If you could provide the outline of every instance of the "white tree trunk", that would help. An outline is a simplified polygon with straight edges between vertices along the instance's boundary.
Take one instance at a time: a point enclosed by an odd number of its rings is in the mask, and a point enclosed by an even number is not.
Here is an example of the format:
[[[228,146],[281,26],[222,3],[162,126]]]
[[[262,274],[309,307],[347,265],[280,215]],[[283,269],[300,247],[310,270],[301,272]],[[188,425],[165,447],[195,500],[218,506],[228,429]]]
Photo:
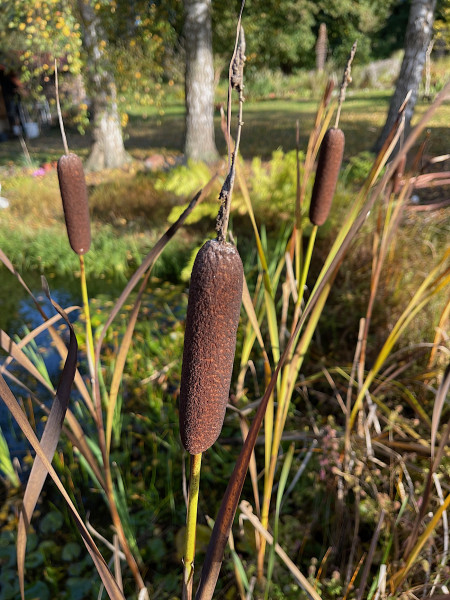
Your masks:
[[[411,90],[411,96],[405,112],[406,130],[408,130],[417,99],[418,91],[422,77],[426,54],[432,35],[436,0],[412,0],[410,10],[405,39],[405,52],[395,91],[391,101],[387,118],[385,125],[375,147],[378,151],[386,139],[395,121],[399,109],[407,94]]]
[[[87,70],[88,92],[91,99],[91,107],[92,115],[91,120],[93,143],[86,165],[87,170],[95,171],[107,168],[117,168],[123,166],[129,159],[124,147],[120,118],[117,103],[117,98],[115,82],[105,52],[99,42],[99,22],[90,0],[78,0],[78,7],[83,27],[83,45],[87,54]]]
[[[214,112],[214,76],[211,23],[211,0],[184,0],[185,14],[184,33],[186,57],[185,92],[186,116],[185,149],[186,157],[195,160],[202,160],[206,162],[213,162],[218,156],[215,141],[213,116]]]

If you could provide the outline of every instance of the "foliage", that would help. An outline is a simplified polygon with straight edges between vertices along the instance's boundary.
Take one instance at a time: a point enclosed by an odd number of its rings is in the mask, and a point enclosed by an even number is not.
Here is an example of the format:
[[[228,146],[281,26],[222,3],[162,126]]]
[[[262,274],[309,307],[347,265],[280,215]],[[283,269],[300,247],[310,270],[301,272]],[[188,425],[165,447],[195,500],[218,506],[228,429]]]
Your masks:
[[[331,57],[335,66],[340,66],[344,65],[354,41],[358,41],[358,51],[355,60],[355,64],[364,64],[377,57],[373,51],[372,46],[391,11],[394,0],[378,0],[374,2],[370,0],[361,0],[357,3],[350,0],[341,0],[337,2],[329,2],[325,0],[318,1],[319,13],[316,18],[318,23],[323,22],[327,25],[329,43],[331,48]]]
[[[2,5],[0,40],[4,49],[2,62],[19,70],[26,90],[39,99],[44,93],[54,102],[53,80],[55,59],[63,76],[62,89],[66,80],[66,87],[69,91],[73,83],[65,74],[78,75],[86,73],[86,56],[83,47],[79,15],[75,3],[70,0],[55,2],[51,0],[6,0]],[[163,93],[162,81],[164,72],[162,61],[165,46],[171,38],[172,30],[167,22],[156,13],[156,4],[150,6],[145,2],[131,4],[118,0],[111,2],[100,1],[95,3],[94,7],[100,26],[97,35],[101,36],[99,52],[107,47],[109,63],[107,68],[111,69],[124,105],[131,102],[159,106]],[[84,98],[82,104],[77,107],[81,114],[75,118],[82,130],[86,124],[85,116],[88,106]],[[122,116],[122,125],[126,125],[126,116]]]
[[[164,77],[164,55],[166,47],[173,43],[173,30],[165,16],[163,8],[159,9],[157,4],[141,1],[130,3],[123,0],[116,0],[112,2],[99,2],[97,6],[109,51],[109,57],[114,73],[117,88],[123,103],[131,103],[145,106],[160,105],[164,89],[161,84]]]
[[[16,472],[13,466],[9,450],[6,440],[0,426],[0,474],[12,485],[16,487],[19,486],[19,480]]]
[[[173,169],[168,173],[159,177],[155,184],[155,189],[173,193],[178,196],[183,197],[191,195],[195,193],[204,186],[207,181],[211,178],[211,172],[208,166],[202,162],[196,162],[189,160],[186,165],[181,165]]]
[[[247,45],[247,71],[250,77],[254,77],[255,72],[262,68],[273,70],[279,69],[288,74],[296,68],[313,68],[315,64],[315,45],[320,23],[326,23],[330,48],[329,56],[335,65],[343,66],[354,41],[359,40],[357,63],[364,63],[377,56],[371,50],[394,4],[394,0],[373,2],[369,0],[354,2],[347,0],[332,2],[325,0],[314,2],[307,0],[285,0],[279,3],[272,0],[249,0],[246,4],[246,9],[243,21],[246,33]],[[233,5],[213,1],[214,45],[219,54],[227,52],[233,38],[233,18],[237,12],[237,2]]]
[[[315,62],[315,45],[320,23],[327,24],[329,47],[328,59],[333,66],[342,68],[352,43],[358,39],[357,64],[364,64],[377,57],[384,58],[402,46],[409,5],[397,0],[371,2],[367,0],[356,2],[342,0],[338,2],[303,0],[248,0],[244,17],[247,45],[247,75],[256,81],[261,70],[280,71],[287,75],[301,68],[313,69]],[[161,104],[164,89],[161,82],[182,83],[182,69],[173,69],[170,64],[182,61],[183,55],[180,44],[182,34],[183,12],[180,2],[147,2],[141,0],[131,3],[121,0],[100,0],[94,4],[103,32],[101,45],[108,48],[111,69],[124,105],[138,103],[148,106]],[[58,59],[62,73],[78,74],[84,71],[85,58],[81,51],[82,40],[78,14],[71,0],[55,2],[48,0],[6,0],[2,4],[0,39],[4,48],[2,62],[22,69],[23,80],[34,93],[40,94],[52,80],[54,58]],[[234,25],[240,2],[228,3],[212,1],[214,45],[218,67],[226,72],[228,57],[234,41]],[[444,1],[438,10],[437,29],[439,38],[445,39],[445,16],[447,8]]]
[[[55,1],[39,0],[5,0],[2,4],[2,14],[1,18],[3,26],[0,30],[0,38],[2,42],[5,63],[17,68],[21,67],[21,78],[27,85],[28,90],[39,95],[43,90],[43,86],[49,82],[54,70],[54,59],[58,60],[61,72],[79,73],[82,67],[81,54],[81,35],[80,26],[72,9],[73,3],[68,0],[63,0],[55,5]]]
[[[435,22],[434,26],[435,34],[435,40],[441,47],[448,48],[450,44],[450,0],[441,0],[437,5],[437,13]]]
[[[63,522],[62,514],[57,509],[45,515],[36,531],[30,534],[28,542],[28,550],[26,564],[30,580],[25,589],[27,596],[47,600],[57,596],[65,600],[82,600],[89,597],[92,592],[92,588],[99,588],[98,584],[92,581],[92,567],[80,544],[71,540],[71,536],[62,534],[61,529]],[[2,580],[1,587],[3,600],[13,600],[20,595],[16,569],[15,542],[14,532],[5,530],[0,533],[0,559],[2,563]]]
[[[252,198],[257,208],[258,212],[264,212],[264,207],[270,206],[269,212],[276,211],[279,216],[291,213],[294,206],[296,194],[296,151],[285,153],[280,149],[278,149],[273,152],[271,160],[265,165],[258,156],[252,159],[248,180],[250,189],[252,190]]]

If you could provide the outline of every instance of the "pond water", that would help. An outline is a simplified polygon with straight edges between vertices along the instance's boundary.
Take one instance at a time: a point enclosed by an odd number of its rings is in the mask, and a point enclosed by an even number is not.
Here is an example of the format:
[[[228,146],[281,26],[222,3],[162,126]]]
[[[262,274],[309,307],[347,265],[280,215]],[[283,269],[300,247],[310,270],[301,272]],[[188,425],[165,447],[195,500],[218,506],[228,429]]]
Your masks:
[[[43,321],[32,299],[20,284],[15,277],[3,268],[2,273],[3,290],[0,300],[0,326],[15,342],[19,338],[23,338],[26,333],[40,325]],[[29,446],[20,430],[4,404],[0,400],[0,426],[9,448],[11,457],[19,460],[21,464],[28,451]],[[48,332],[44,332],[35,337],[35,343],[30,346],[42,360],[51,381],[56,388],[61,372],[61,360],[58,352],[54,349]],[[71,280],[49,277],[48,281],[52,298],[63,308],[81,305],[80,281],[76,279]],[[88,289],[91,302],[101,297],[100,307],[108,306],[110,310],[125,286],[125,282],[102,280],[88,281]],[[157,297],[146,297],[144,311],[158,314],[158,323],[165,318],[160,306],[167,301],[170,305],[170,314],[176,313],[176,318],[182,320],[185,308],[182,303],[173,302],[169,299],[170,293],[160,292]],[[25,273],[23,278],[48,316],[54,315],[55,311],[42,290],[39,273]],[[45,387],[37,383],[24,369],[16,366],[11,370],[18,378],[29,386],[39,399],[49,407],[53,397]],[[28,400],[26,392],[7,378],[7,382],[17,399],[22,398],[27,406]],[[173,292],[172,297],[181,296],[185,286],[178,284],[164,284]],[[76,322],[80,315],[80,310],[73,310],[69,316],[71,322]],[[61,319],[56,326],[60,325],[62,335],[68,334],[68,328]],[[43,423],[37,422],[37,435],[42,435]],[[0,349],[0,365],[5,359],[7,354]],[[77,392],[72,391],[72,401]],[[157,287],[162,282],[156,282]]]
[[[3,268],[2,277],[3,288],[0,300],[1,315],[0,326],[15,342],[24,337],[28,332],[40,325],[43,321],[32,299],[18,281]],[[4,404],[0,402],[0,426],[9,448],[11,457],[21,460],[27,451],[27,445],[20,430]],[[60,370],[60,359],[58,354],[51,344],[48,333],[44,332],[35,337],[35,344],[30,345],[42,359],[51,381],[56,384]],[[50,280],[50,288],[53,299],[64,308],[78,303],[75,291],[70,289],[61,281]],[[47,315],[55,314],[54,310],[44,293],[40,284],[40,276],[34,273],[29,273],[22,276]],[[48,391],[41,385],[33,381],[33,390],[36,394],[45,404],[49,404],[51,399]],[[7,382],[17,399],[26,399],[26,393],[6,376]],[[10,370],[25,384],[31,379],[24,370],[14,365]],[[79,311],[72,311],[71,320],[78,318]],[[37,433],[41,435],[43,425],[38,422]],[[2,349],[0,362],[4,361],[6,354]]]

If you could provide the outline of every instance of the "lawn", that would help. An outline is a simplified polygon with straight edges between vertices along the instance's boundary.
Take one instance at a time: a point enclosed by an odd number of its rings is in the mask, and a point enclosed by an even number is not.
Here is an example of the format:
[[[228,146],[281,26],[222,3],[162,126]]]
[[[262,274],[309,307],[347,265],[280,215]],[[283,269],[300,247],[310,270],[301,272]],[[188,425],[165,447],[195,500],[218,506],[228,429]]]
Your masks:
[[[244,124],[241,146],[242,156],[247,159],[257,156],[269,158],[273,150],[281,146],[287,152],[295,147],[296,119],[300,124],[300,144],[304,149],[318,103],[313,100],[267,100],[246,103],[244,107]],[[183,152],[184,108],[182,104],[173,104],[165,107],[163,116],[155,109],[131,108],[127,127],[124,132],[126,148],[133,157],[141,160],[155,152]],[[381,91],[355,92],[350,91],[342,111],[341,126],[346,135],[346,159],[364,151],[370,151],[384,122],[390,95]],[[427,152],[434,155],[445,154],[450,146],[450,102],[446,102],[429,124],[430,138]],[[40,137],[29,141],[28,145],[31,157],[37,163],[50,162],[58,159],[62,151],[59,129],[55,127],[43,132]],[[18,140],[0,143],[0,166],[13,162],[23,163],[23,153]],[[73,130],[68,132],[69,148],[83,156],[87,156],[90,141],[89,136],[82,136]],[[225,145],[220,128],[220,116],[216,115],[216,142],[220,151],[225,153]],[[413,125],[428,108],[429,103],[421,101],[417,104]]]

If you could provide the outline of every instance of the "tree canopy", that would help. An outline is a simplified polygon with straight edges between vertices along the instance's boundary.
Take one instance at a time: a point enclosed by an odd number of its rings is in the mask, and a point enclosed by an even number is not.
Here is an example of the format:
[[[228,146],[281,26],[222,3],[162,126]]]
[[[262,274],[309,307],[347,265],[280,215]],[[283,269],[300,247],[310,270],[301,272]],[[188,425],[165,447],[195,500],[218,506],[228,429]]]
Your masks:
[[[402,45],[410,3],[402,0],[247,0],[243,23],[246,31],[248,63],[249,71],[263,68],[278,69],[289,72],[299,68],[315,68],[315,45],[320,24],[324,23],[327,28],[329,53],[327,57],[340,65],[344,61],[353,42],[358,39],[358,62],[362,63],[377,57],[383,57]],[[94,6],[100,18],[105,38],[102,43],[107,46],[119,93],[125,93],[135,101],[151,104],[158,101],[162,79],[172,77],[167,68],[171,60],[183,62],[183,14],[182,3],[175,1],[149,0],[96,0]],[[52,70],[53,59],[59,59],[62,70],[75,74],[81,72],[84,59],[78,13],[75,0],[2,0],[0,40],[4,49],[0,60],[16,68],[20,66],[25,80],[35,80],[37,92],[43,80]],[[229,3],[212,0],[213,48],[216,57],[228,60],[234,42],[236,17],[240,6],[240,0]],[[443,14],[448,10],[448,0],[442,0]]]
[[[313,69],[315,65],[315,48],[320,25],[325,24],[327,35],[327,60],[338,67],[343,66],[353,41],[358,40],[357,62],[361,64],[376,58],[384,58],[403,45],[411,0],[247,0],[243,20],[246,35],[247,75],[252,75],[262,69],[279,70],[289,73],[301,68]],[[183,83],[186,42],[183,31],[184,16],[182,3],[177,0],[91,0],[98,24],[99,46],[114,80],[120,105],[135,104],[152,105],[160,103],[165,81],[172,83],[174,78]],[[58,60],[61,75],[85,76],[88,58],[82,35],[78,2],[74,0],[2,0],[0,16],[0,62],[13,69],[21,71],[21,77],[32,93],[40,94],[52,81],[54,59]],[[236,20],[242,0],[227,2],[211,0],[212,16],[213,51],[218,65],[227,66],[234,45]],[[436,28],[438,39],[448,44],[449,31],[447,18],[450,10],[450,0],[437,0]],[[78,108],[86,110],[88,106],[81,102]],[[126,114],[122,113],[122,125],[126,124]]]
[[[0,40],[3,51],[0,55],[0,61],[10,68],[21,71],[22,80],[29,83],[29,88],[36,93],[42,92],[42,85],[53,72],[54,59],[58,60],[60,71],[76,75],[82,73],[87,56],[83,50],[80,19],[75,0],[3,0],[0,18]],[[167,18],[163,19],[163,11],[154,4],[142,1],[128,2],[124,0],[97,0],[93,5],[101,24],[103,36],[100,42],[102,48],[108,48],[108,54],[119,92],[124,92],[136,102],[153,104],[160,94],[160,83],[163,73],[163,55],[165,47],[174,36],[174,31]]]
[[[377,42],[378,36],[388,18],[395,8],[402,15],[405,11],[405,3],[393,0],[247,0],[243,21],[246,33],[248,61],[247,68],[254,69],[267,68],[271,69],[278,68],[288,73],[297,68],[313,68],[315,63],[315,45],[320,25],[323,22],[327,27],[330,56],[338,65],[344,63],[353,42],[358,39],[358,62],[366,62],[376,56],[379,46]],[[229,3],[213,0],[213,30],[215,51],[220,54],[228,52],[235,34],[235,18],[240,2]],[[408,11],[406,6],[406,23]]]

